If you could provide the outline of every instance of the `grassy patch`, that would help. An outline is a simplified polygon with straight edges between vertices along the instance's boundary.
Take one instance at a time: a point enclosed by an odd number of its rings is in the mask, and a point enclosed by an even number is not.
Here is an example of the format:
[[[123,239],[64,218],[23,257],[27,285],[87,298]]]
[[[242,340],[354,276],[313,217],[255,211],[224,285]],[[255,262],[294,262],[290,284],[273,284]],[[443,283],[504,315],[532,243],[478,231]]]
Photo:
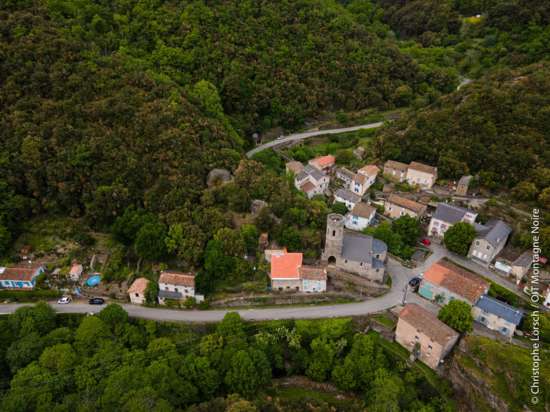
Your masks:
[[[393,319],[392,319],[388,316],[385,314],[377,314],[371,318],[375,320],[382,325],[392,329],[394,328],[396,324]]]

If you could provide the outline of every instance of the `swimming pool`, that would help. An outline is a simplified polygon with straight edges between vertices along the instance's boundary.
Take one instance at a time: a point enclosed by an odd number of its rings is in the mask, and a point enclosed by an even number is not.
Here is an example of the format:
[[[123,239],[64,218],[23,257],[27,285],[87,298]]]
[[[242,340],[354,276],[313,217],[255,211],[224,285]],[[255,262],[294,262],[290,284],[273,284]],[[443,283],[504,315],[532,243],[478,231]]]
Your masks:
[[[99,275],[93,275],[86,280],[86,286],[93,287],[98,285],[99,284],[101,280],[101,276]]]

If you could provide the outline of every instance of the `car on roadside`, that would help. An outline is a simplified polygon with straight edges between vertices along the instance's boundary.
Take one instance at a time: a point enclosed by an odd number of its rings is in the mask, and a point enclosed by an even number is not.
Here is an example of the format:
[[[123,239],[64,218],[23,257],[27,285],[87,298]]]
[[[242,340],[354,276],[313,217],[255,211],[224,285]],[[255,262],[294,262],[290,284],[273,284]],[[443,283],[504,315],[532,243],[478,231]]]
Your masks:
[[[69,304],[72,300],[70,296],[63,296],[56,302],[59,304]]]
[[[421,241],[421,243],[425,246],[430,246],[431,244],[431,243],[430,239],[426,238],[423,238]]]
[[[103,305],[105,302],[106,301],[102,298],[98,297],[94,297],[94,298],[89,299],[88,303],[91,305]]]
[[[417,291],[419,287],[420,283],[422,279],[421,278],[417,276],[418,277],[412,277],[414,278],[410,279],[409,283],[408,283],[411,288],[415,291]]]

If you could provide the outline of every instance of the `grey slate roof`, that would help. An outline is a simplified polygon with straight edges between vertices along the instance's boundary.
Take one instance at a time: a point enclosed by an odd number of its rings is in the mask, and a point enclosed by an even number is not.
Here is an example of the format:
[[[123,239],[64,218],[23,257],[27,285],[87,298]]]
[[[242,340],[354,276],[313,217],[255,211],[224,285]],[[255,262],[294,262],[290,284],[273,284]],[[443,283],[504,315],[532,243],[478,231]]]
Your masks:
[[[533,256],[532,251],[527,251],[523,252],[513,263],[514,266],[526,267],[530,267],[532,263],[533,259]]]
[[[495,315],[517,326],[520,323],[523,316],[523,312],[522,311],[507,304],[487,296],[483,294],[478,301],[475,306],[487,312]]]
[[[489,242],[491,245],[496,246],[503,242],[505,242],[512,231],[512,230],[507,224],[500,220],[492,220],[485,225],[483,230],[479,233],[481,238],[482,238]]]
[[[467,209],[453,205],[445,203],[438,203],[436,211],[433,217],[436,219],[446,222],[450,224],[454,224],[460,222],[466,213],[476,213]]]
[[[373,254],[385,252],[386,248],[385,242],[375,239],[371,236],[360,234],[344,233],[343,239],[342,256],[346,259],[357,262],[367,262],[371,263],[373,260]]]
[[[361,199],[361,197],[352,192],[348,190],[342,189],[338,189],[335,193],[335,197],[338,197],[350,202],[354,203],[358,203]]]
[[[308,175],[312,176],[313,178],[317,180],[321,180],[325,175],[320,171],[314,167],[310,165],[306,165],[303,172],[304,172]]]
[[[158,296],[160,298],[174,299],[177,300],[182,299],[183,295],[179,292],[172,291],[160,290]]]

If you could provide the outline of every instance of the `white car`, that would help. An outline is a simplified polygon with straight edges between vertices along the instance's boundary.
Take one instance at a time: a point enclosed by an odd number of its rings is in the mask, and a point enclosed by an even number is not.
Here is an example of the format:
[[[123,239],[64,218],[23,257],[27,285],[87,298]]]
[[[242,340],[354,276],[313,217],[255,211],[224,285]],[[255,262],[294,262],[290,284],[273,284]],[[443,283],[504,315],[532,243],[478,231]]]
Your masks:
[[[59,304],[69,304],[72,300],[70,296],[63,296],[56,302]]]

